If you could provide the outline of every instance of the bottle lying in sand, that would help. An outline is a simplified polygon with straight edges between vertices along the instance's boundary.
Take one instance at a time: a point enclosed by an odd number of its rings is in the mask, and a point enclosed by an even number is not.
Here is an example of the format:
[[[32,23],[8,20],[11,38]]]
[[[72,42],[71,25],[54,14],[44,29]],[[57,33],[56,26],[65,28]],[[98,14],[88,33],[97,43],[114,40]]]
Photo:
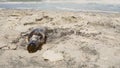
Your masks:
[[[29,35],[28,33],[28,44],[27,49],[29,53],[33,53],[40,49],[41,49],[42,45],[46,43],[46,39],[47,39],[46,35],[47,29],[45,28],[35,28],[37,29],[33,29],[30,33]]]

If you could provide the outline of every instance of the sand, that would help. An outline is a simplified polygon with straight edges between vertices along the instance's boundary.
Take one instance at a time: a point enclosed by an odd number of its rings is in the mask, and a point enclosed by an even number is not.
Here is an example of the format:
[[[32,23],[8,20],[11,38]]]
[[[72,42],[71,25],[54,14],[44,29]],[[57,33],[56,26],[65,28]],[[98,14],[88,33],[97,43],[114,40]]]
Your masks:
[[[0,47],[4,46],[8,46],[10,47],[5,47],[1,49],[0,50],[0,68],[120,68],[120,13],[110,13],[90,12],[76,12],[60,11],[56,11],[26,10],[17,10],[3,9],[1,10],[0,11]],[[48,36],[47,43],[43,45],[42,50],[40,50],[35,53],[28,53],[25,46],[24,41],[26,39],[22,39],[18,40],[18,43],[12,43],[14,39],[15,40],[19,37],[21,32],[27,32],[29,28],[36,27],[42,27],[40,26],[49,28],[52,32],[48,32]],[[60,60],[52,61],[44,59],[43,55],[47,50],[54,51],[55,53],[59,53],[64,57]],[[17,46],[18,46],[17,50],[12,50]],[[19,45],[24,45],[22,46]]]

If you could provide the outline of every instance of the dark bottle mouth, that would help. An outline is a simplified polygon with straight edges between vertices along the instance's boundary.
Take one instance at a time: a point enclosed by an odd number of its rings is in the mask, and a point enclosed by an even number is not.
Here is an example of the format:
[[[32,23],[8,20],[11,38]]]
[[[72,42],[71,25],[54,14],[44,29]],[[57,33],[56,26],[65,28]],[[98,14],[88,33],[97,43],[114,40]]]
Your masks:
[[[28,43],[27,49],[29,53],[33,53],[37,51],[38,49],[35,43],[30,43],[29,45]]]

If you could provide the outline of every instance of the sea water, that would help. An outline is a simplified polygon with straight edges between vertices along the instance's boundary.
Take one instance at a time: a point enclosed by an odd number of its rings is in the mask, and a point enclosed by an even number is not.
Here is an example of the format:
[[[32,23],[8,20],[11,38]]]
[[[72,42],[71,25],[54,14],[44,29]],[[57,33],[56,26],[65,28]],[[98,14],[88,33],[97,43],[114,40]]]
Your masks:
[[[95,3],[72,3],[70,2],[71,3],[66,2],[68,3],[64,2],[66,3],[62,2],[63,3],[59,2],[61,3],[57,2],[53,3],[49,2],[44,2],[40,1],[42,2],[0,2],[0,8],[3,9],[33,9],[48,10],[57,10],[72,11],[94,11],[109,12],[120,12],[120,4],[109,4]]]

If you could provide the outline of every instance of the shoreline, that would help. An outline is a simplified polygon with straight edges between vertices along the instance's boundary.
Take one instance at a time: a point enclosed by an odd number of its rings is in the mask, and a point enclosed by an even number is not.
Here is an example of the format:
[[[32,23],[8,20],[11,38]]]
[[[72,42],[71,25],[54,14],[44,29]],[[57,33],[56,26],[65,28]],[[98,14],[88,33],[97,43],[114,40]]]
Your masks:
[[[0,8],[0,12],[2,10],[25,10],[38,11],[49,11],[53,12],[51,11],[56,12],[73,12],[77,13],[81,12],[86,13],[102,13],[107,14],[105,13],[112,14],[119,14],[120,12],[109,11],[105,11],[93,10],[86,10],[76,11],[64,10],[48,10],[36,9],[10,9]]]

